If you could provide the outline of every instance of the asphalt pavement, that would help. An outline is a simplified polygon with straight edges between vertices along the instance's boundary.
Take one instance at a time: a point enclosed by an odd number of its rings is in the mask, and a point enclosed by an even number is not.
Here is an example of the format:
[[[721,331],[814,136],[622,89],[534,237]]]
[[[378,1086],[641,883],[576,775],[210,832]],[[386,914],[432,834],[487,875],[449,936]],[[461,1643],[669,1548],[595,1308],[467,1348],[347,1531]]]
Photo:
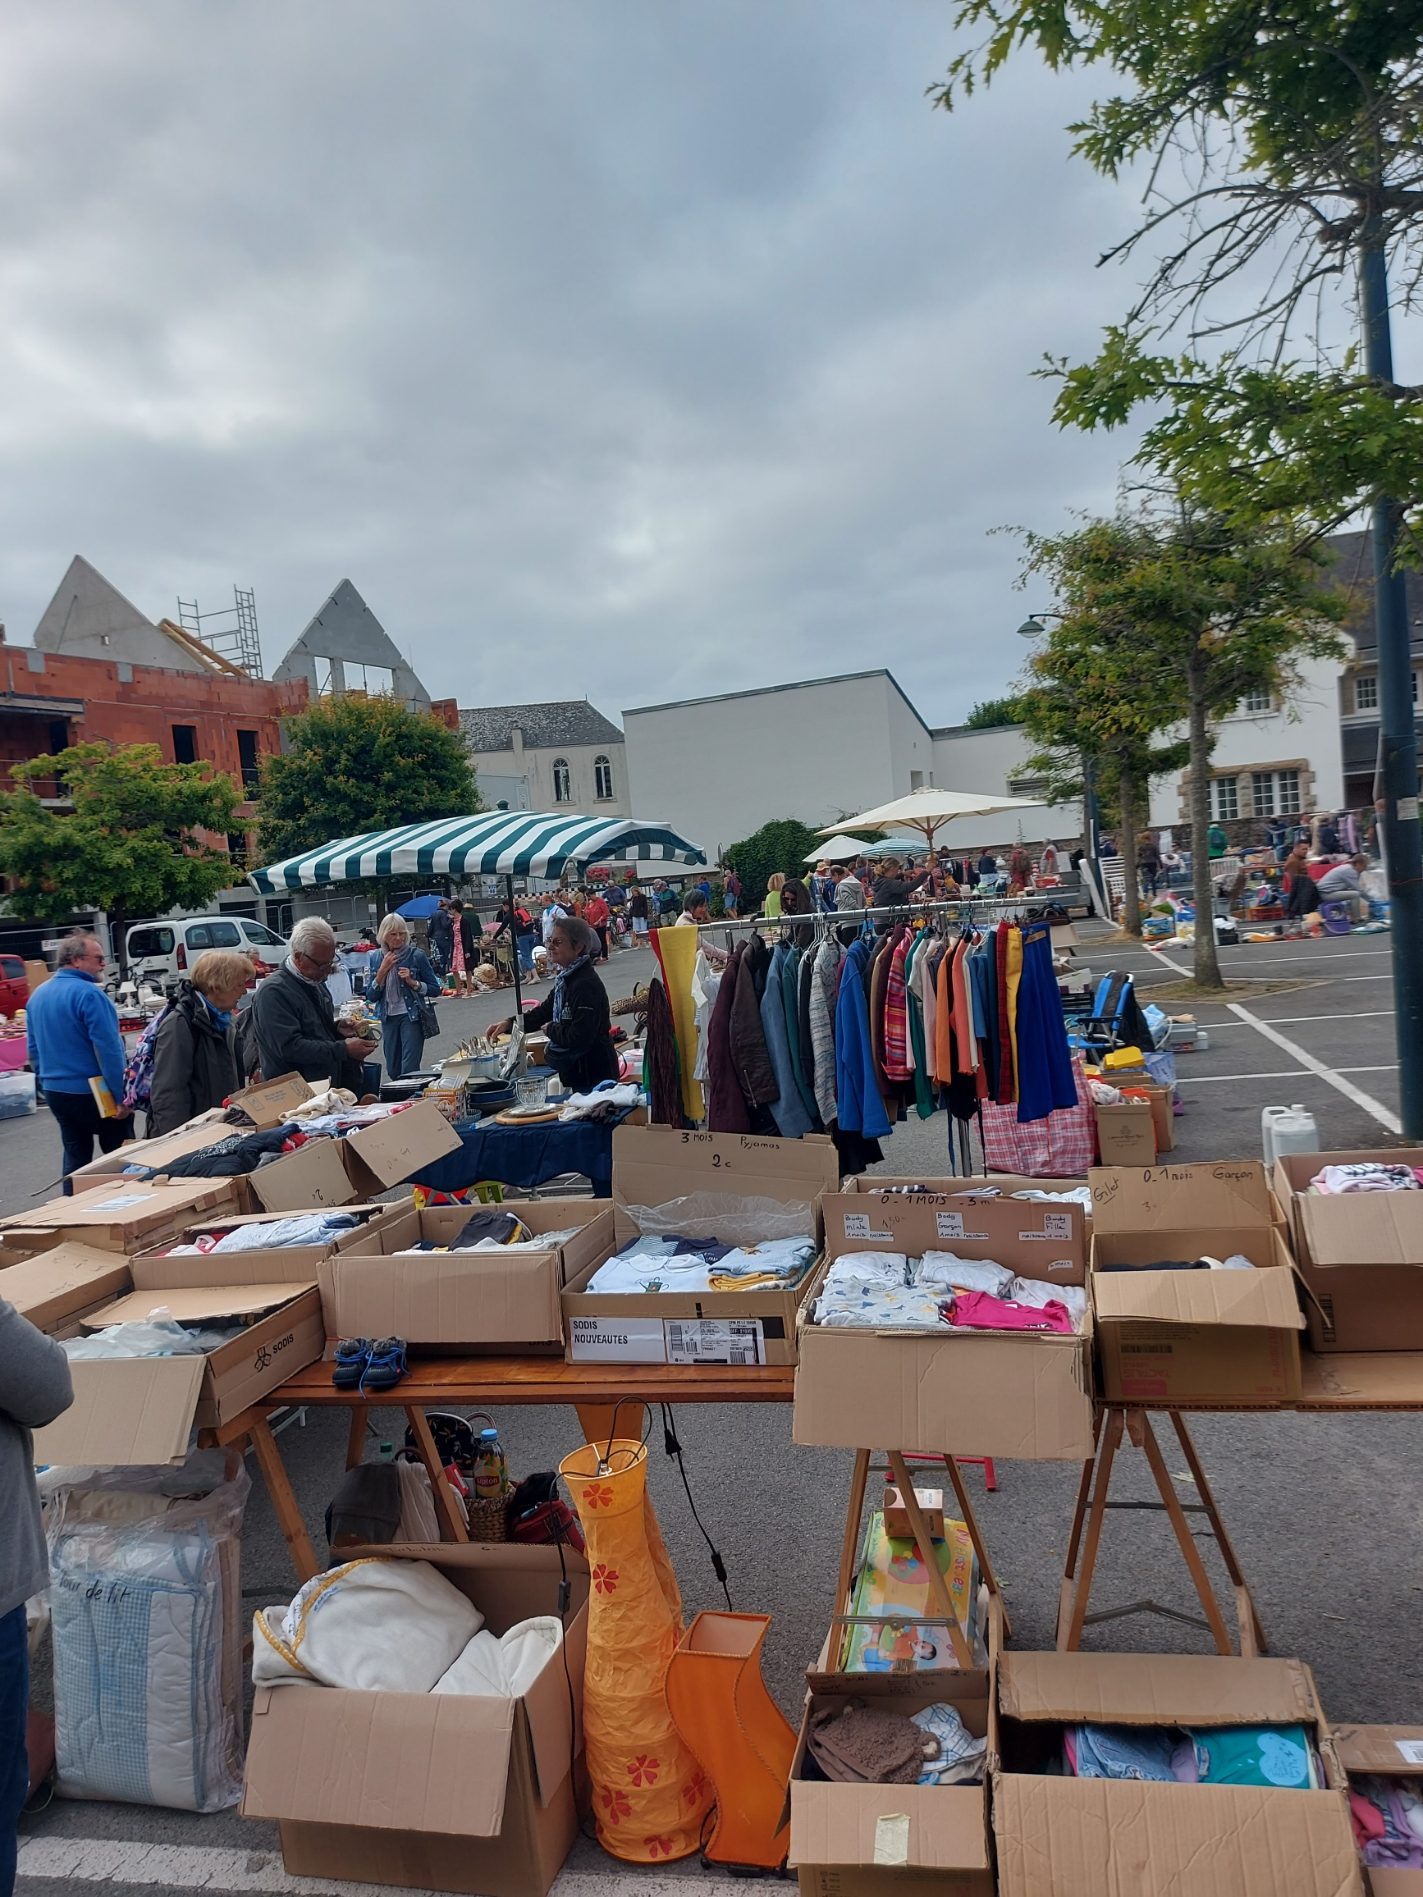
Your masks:
[[[1423,1659],[1410,1646],[1423,1595],[1422,1416],[1323,1417],[1201,1416],[1192,1428],[1274,1651],[1312,1665],[1327,1713],[1337,1720],[1400,1722],[1423,1718]],[[1388,936],[1244,945],[1221,956],[1232,981],[1302,985],[1189,1009],[1209,1031],[1209,1049],[1179,1056],[1178,1159],[1259,1157],[1261,1107],[1300,1102],[1316,1115],[1325,1148],[1388,1145],[1397,1099]],[[851,1455],[791,1446],[788,1406],[685,1406],[675,1419],[698,1512],[726,1561],[734,1606],[772,1615],[765,1667],[771,1689],[792,1718],[830,1615]],[[158,1887],[264,1894],[363,1888],[285,1877],[274,1827],[225,1814],[208,1818],[131,1806],[56,1802],[24,1825],[20,1864],[20,1897],[87,1897],[98,1883],[113,1897]],[[998,1463],[996,1494],[985,1495],[981,1471],[968,1478],[1022,1648],[1052,1646],[1061,1567],[1079,1470],[1075,1464]],[[1182,1613],[1197,1606],[1164,1518],[1135,1512],[1108,1518],[1093,1607],[1155,1598]],[[708,1555],[656,1427],[649,1484],[690,1610],[724,1604]],[[57,1170],[58,1134],[45,1113],[0,1125],[0,1209],[13,1213],[49,1195]],[[280,1438],[299,1498],[314,1532],[344,1463],[345,1418],[311,1411]],[[253,1482],[244,1538],[243,1592],[249,1609],[289,1599],[294,1579],[258,1473],[249,1461]],[[652,1897],[700,1872],[691,1865],[636,1872],[581,1843],[557,1887],[559,1897],[608,1897],[624,1889]],[[571,1412],[517,1407],[495,1417],[518,1470],[550,1469],[578,1440]],[[1089,925],[1077,958],[1098,974],[1129,966],[1146,995],[1189,972],[1189,952],[1109,945]],[[1207,1651],[1206,1635],[1173,1619],[1137,1616],[1090,1629],[1086,1645],[1102,1650]],[[947,1170],[945,1119],[902,1126],[886,1144],[885,1171],[937,1176]],[[444,1045],[511,1011],[508,994],[440,1004]],[[603,972],[614,997],[655,972],[651,954],[625,951]],[[1143,1456],[1128,1453],[1119,1464],[1123,1499],[1154,1499]],[[1179,1451],[1164,1449],[1184,1500],[1192,1488]],[[372,1416],[372,1442],[400,1428],[400,1412]],[[1201,1543],[1218,1589],[1225,1580],[1212,1543]]]

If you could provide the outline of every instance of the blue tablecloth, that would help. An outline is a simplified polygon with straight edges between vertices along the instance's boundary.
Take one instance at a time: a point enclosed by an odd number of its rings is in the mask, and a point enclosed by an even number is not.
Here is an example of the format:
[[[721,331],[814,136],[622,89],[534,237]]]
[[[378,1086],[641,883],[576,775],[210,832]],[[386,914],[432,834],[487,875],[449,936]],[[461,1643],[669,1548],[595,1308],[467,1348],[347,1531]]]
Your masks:
[[[529,1127],[500,1126],[489,1120],[461,1133],[462,1150],[447,1155],[404,1182],[446,1192],[464,1189],[484,1180],[495,1180],[526,1191],[568,1172],[589,1176],[594,1197],[611,1197],[613,1130],[626,1113],[617,1120],[598,1124],[586,1122],[555,1122]]]

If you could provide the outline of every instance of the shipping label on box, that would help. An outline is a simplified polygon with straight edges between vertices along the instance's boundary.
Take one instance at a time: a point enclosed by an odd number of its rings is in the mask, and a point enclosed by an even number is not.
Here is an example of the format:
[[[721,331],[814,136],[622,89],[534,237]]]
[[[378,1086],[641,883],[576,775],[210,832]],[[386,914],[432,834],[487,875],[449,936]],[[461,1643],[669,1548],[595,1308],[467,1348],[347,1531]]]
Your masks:
[[[667,1363],[710,1363],[736,1365],[760,1365],[766,1362],[762,1324],[754,1319],[690,1320],[664,1321]]]

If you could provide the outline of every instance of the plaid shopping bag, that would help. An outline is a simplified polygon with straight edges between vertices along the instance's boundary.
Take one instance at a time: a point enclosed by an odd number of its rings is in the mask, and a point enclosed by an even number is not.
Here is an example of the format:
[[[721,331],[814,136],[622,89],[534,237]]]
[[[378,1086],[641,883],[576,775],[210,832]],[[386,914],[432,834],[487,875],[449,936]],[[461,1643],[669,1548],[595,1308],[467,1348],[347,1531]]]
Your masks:
[[[1019,1123],[1017,1106],[983,1102],[981,1110],[985,1165],[989,1171],[1014,1172],[1034,1177],[1082,1178],[1094,1163],[1096,1149],[1095,1122],[1080,1055],[1073,1054],[1073,1064],[1077,1101],[1073,1108],[1055,1110],[1044,1119]]]

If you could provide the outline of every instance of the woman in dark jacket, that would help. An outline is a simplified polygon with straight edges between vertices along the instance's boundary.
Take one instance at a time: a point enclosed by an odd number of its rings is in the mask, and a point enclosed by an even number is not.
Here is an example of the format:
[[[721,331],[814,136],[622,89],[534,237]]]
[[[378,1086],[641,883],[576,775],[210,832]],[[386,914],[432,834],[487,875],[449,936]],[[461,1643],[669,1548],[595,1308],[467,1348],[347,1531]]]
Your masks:
[[[608,994],[594,965],[600,946],[596,931],[579,917],[564,916],[553,925],[546,951],[556,970],[553,991],[547,999],[523,1016],[524,1030],[547,1029],[550,1063],[564,1085],[571,1091],[586,1092],[603,1081],[618,1078],[618,1058],[609,1036],[611,1024]],[[513,1031],[512,1017],[503,1024],[503,1032]]]
[[[243,1084],[243,1071],[232,1015],[253,977],[253,962],[238,950],[209,950],[202,953],[156,1032],[147,1125],[149,1137],[169,1133],[194,1117],[220,1105]]]

